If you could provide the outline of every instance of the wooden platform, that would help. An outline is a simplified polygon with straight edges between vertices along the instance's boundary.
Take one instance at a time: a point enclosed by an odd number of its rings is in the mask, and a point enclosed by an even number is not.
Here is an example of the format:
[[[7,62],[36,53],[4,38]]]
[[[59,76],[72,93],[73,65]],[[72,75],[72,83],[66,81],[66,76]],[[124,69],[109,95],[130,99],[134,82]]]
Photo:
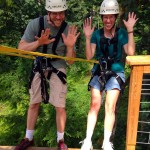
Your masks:
[[[30,147],[26,150],[57,150],[57,148],[53,148],[43,147]],[[14,150],[15,146],[0,146],[0,150]],[[81,149],[73,148],[68,148],[68,150],[79,150]]]

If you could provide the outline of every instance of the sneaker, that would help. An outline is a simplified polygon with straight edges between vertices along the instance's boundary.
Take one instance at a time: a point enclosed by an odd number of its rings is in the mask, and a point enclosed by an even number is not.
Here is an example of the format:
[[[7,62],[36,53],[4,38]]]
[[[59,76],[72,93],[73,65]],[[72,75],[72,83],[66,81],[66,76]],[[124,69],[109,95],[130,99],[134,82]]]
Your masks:
[[[81,149],[82,150],[93,150],[92,142],[91,141],[87,141],[85,138],[85,140],[80,142],[82,144]]]
[[[67,146],[64,142],[64,140],[60,140],[58,144],[58,149],[56,150],[68,150]]]
[[[114,147],[112,142],[103,142],[102,149],[105,150],[114,150]]]
[[[32,141],[28,141],[30,140],[27,138],[25,138],[21,140],[20,144],[16,146],[14,150],[24,150],[28,147],[33,145],[34,143],[33,139]]]

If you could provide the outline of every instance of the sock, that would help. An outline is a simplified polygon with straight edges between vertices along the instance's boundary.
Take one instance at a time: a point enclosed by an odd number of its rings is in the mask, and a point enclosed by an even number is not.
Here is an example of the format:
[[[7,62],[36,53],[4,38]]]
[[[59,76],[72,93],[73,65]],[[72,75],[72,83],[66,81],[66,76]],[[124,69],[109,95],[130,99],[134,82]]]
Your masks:
[[[61,133],[57,131],[57,144],[60,140],[64,139],[64,132]]]
[[[104,129],[104,140],[105,142],[109,142],[110,141],[110,137],[112,133],[112,132],[106,129]]]
[[[92,141],[91,140],[93,134],[93,131],[89,130],[86,132],[86,139],[84,140],[88,141]]]
[[[25,137],[29,139],[29,141],[33,140],[33,138],[34,130],[27,130],[26,128],[26,133]]]

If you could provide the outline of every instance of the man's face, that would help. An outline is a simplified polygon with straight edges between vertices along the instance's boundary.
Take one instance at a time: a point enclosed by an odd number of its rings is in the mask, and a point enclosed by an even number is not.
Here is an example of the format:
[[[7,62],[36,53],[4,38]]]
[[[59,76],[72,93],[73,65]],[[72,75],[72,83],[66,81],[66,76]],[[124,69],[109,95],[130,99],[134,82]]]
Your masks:
[[[102,20],[103,20],[104,28],[107,30],[111,30],[114,25],[116,20],[116,16],[113,14],[111,15],[103,15]]]
[[[65,19],[65,11],[62,11],[58,12],[48,12],[48,13],[50,20],[54,26],[59,27],[60,27],[62,23]]]

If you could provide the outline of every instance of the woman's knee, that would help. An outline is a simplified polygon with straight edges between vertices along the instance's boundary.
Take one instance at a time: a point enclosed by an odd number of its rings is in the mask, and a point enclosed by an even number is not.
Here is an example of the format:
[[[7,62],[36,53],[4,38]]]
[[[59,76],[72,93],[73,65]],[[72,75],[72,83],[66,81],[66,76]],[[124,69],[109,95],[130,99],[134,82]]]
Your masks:
[[[106,104],[105,105],[105,112],[109,114],[110,115],[114,114],[115,112],[115,106],[114,105]]]
[[[94,111],[98,113],[100,109],[100,102],[91,102],[90,109],[92,111]]]

